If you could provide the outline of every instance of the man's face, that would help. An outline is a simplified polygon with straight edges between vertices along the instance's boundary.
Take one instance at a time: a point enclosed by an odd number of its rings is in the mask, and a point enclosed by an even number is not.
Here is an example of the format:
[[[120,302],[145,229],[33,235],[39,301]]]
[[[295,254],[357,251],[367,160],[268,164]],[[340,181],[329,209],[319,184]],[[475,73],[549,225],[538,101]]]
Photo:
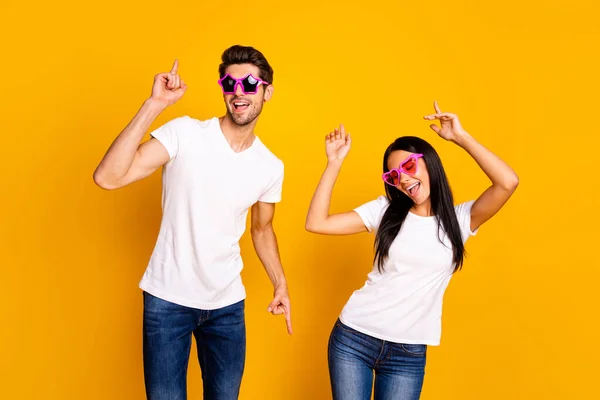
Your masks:
[[[258,87],[255,94],[245,94],[241,84],[236,84],[234,94],[224,94],[224,99],[228,113],[234,123],[239,126],[248,125],[258,118],[262,110],[263,103],[269,100],[272,94],[272,86],[261,83]],[[259,68],[251,64],[235,64],[228,67],[225,71],[225,75],[228,75],[235,79],[241,79],[250,74],[259,80]]]

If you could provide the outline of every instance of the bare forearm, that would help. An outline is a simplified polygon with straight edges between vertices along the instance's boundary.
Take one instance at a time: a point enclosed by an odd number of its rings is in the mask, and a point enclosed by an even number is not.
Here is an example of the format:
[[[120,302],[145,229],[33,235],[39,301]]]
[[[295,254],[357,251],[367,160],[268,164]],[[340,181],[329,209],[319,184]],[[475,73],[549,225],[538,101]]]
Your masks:
[[[278,245],[275,233],[271,227],[259,230],[252,230],[252,237],[255,250],[274,288],[278,288],[287,284],[283,268],[281,263]]]
[[[124,176],[131,166],[138,148],[145,134],[154,120],[158,117],[165,107],[163,103],[148,98],[134,117],[119,135],[111,145],[95,171],[94,176],[94,180],[107,182],[116,181]]]
[[[501,187],[507,190],[514,190],[518,182],[518,177],[511,167],[492,152],[486,148],[468,133],[466,131],[460,136],[454,142],[464,149],[473,158],[495,186]]]
[[[327,166],[315,191],[307,215],[306,226],[309,231],[311,227],[328,218],[332,194],[334,186],[341,169],[342,164],[342,160],[337,160],[328,162]]]

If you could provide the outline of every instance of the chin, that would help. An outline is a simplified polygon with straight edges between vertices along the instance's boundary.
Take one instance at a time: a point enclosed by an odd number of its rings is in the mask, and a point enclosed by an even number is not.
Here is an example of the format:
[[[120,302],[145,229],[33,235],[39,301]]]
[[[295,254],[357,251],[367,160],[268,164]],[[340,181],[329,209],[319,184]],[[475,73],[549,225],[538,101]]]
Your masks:
[[[413,202],[417,205],[422,205],[426,203],[429,199],[429,196],[428,196],[426,197],[425,197],[419,200],[418,202],[413,200]]]
[[[241,126],[245,126],[251,123],[253,120],[248,119],[244,118],[233,118],[233,121],[236,125]]]

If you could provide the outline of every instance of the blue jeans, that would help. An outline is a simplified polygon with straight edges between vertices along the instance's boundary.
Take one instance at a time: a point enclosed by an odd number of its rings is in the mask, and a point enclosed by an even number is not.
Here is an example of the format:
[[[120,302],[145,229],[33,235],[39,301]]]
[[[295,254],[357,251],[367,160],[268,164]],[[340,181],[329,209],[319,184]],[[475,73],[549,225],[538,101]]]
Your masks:
[[[246,341],[244,310],[244,301],[216,310],[203,310],[182,306],[163,300],[144,292],[143,341],[144,372],[147,400],[183,400],[187,398],[186,384],[187,370],[193,334],[196,339],[198,356],[202,374],[204,399],[219,400],[238,399],[245,361]]]
[[[373,373],[375,374],[374,395],[374,400],[419,400],[424,378],[427,346],[422,344],[405,344],[383,341],[357,331],[345,325],[338,319],[331,333],[329,341],[328,355],[331,386],[334,400],[370,400],[373,384]]]

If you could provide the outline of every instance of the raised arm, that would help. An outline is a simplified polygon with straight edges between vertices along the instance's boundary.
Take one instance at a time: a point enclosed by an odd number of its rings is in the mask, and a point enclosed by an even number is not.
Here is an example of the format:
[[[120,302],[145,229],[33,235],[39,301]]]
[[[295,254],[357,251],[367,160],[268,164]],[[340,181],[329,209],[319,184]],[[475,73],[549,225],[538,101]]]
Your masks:
[[[428,120],[439,120],[441,127],[434,124],[429,126],[441,137],[455,143],[464,149],[477,163],[493,184],[480,195],[474,203],[471,210],[471,231],[475,230],[495,215],[504,205],[515,191],[519,183],[519,178],[510,166],[489,150],[482,145],[463,129],[457,116],[451,113],[442,113],[436,101],[434,105],[436,113],[423,117]]]
[[[341,235],[347,235],[368,231],[359,215],[354,211],[335,214],[329,214],[332,192],[342,166],[343,161],[350,149],[351,145],[351,139],[350,134],[346,134],[343,124],[340,129],[336,129],[325,137],[326,147],[326,152],[328,160],[327,166],[324,172],[313,196],[308,212],[305,226],[307,231],[318,234]]]
[[[172,70],[167,73],[160,73],[155,76],[151,97],[145,101],[141,108],[130,122],[114,141],[99,164],[94,173],[93,178],[95,183],[102,188],[109,190],[120,188],[138,180],[145,178],[169,160],[169,155],[165,147],[154,138],[140,145],[143,138],[152,123],[165,108],[179,100],[186,91],[187,86],[177,73],[179,61],[175,60]]]

